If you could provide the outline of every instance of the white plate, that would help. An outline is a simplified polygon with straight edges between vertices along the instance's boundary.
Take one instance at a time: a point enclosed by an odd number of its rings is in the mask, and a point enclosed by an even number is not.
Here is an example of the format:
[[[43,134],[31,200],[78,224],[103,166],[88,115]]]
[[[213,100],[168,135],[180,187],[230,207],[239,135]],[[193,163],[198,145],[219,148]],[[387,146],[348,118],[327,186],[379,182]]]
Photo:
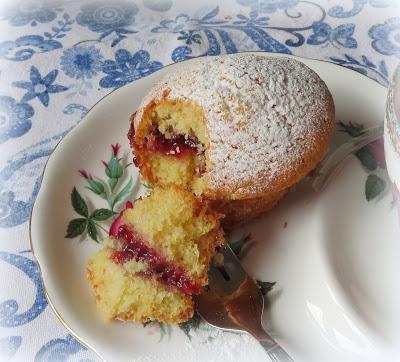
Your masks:
[[[234,232],[239,236],[250,232],[256,242],[244,259],[244,265],[253,276],[264,281],[277,281],[269,295],[270,302],[264,316],[265,325],[296,361],[391,361],[400,343],[400,234],[396,213],[392,207],[392,197],[388,192],[368,202],[365,195],[365,182],[370,172],[363,168],[357,158],[350,157],[343,169],[321,194],[314,193],[306,181],[296,187],[274,210],[258,221]],[[128,119],[154,82],[167,72],[181,66],[177,63],[114,91],[93,107],[82,122],[60,143],[50,158],[43,176],[42,186],[33,209],[31,221],[32,246],[40,267],[47,295],[54,311],[73,334],[105,359],[111,361],[188,361],[266,361],[262,348],[251,337],[216,331],[202,324],[197,328],[191,328],[188,336],[178,327],[168,327],[154,323],[145,327],[138,324],[102,321],[95,306],[93,294],[86,280],[86,261],[100,246],[87,237],[81,240],[64,238],[67,223],[77,216],[71,205],[70,195],[74,185],[87,201],[90,209],[107,206],[106,202],[87,189],[86,181],[77,171],[82,168],[104,178],[104,168],[99,160],[110,158],[110,144],[119,142],[129,158],[129,145],[127,139]],[[337,111],[337,120],[370,126],[381,122],[384,114],[386,91],[382,86],[355,72],[329,63],[302,59],[304,63],[314,69],[327,84],[333,95]],[[137,170],[132,165],[125,170],[137,183],[129,197],[134,198],[139,183]],[[337,130],[334,143],[343,142],[347,135]]]

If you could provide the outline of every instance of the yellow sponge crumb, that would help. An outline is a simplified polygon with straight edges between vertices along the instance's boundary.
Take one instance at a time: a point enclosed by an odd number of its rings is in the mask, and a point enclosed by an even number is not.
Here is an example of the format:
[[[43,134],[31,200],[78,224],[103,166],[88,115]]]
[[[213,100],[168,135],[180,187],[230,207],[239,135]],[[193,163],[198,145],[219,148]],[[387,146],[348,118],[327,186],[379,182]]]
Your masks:
[[[175,184],[185,186],[189,184],[192,180],[193,175],[195,171],[195,161],[193,155],[189,154],[181,158],[167,157],[152,153],[149,153],[147,161],[146,167],[150,168],[152,173],[156,179],[158,184],[165,185],[171,184]]]
[[[134,208],[125,210],[122,221],[143,236],[149,246],[157,249],[167,260],[183,267],[189,276],[202,285],[207,285],[208,264],[216,247],[224,241],[220,223],[221,215],[211,210],[191,193],[176,186],[165,188],[156,187],[148,197],[135,202]],[[206,248],[210,252],[203,252]]]
[[[121,222],[140,237],[140,242],[171,263],[176,270],[181,270],[189,278],[191,283],[198,288],[208,283],[208,268],[216,247],[224,242],[223,232],[220,226],[221,215],[209,209],[207,205],[190,192],[176,186],[170,186],[166,188],[156,187],[149,196],[135,201],[133,209],[125,209]],[[113,254],[123,251],[126,241],[117,236],[107,238],[103,243],[103,249],[89,260],[87,271],[89,280],[95,292],[97,303],[107,319],[132,320],[142,322],[150,320],[157,320],[169,323],[178,323],[188,320],[193,314],[193,303],[191,295],[185,293],[175,285],[166,285],[164,281],[158,279],[160,271],[155,271],[151,263],[146,259],[142,260],[128,259],[124,262],[114,261]]]
[[[211,166],[206,153],[200,156],[195,152],[191,152],[187,155],[177,158],[156,153],[145,148],[146,140],[155,128],[168,139],[172,138],[177,135],[181,135],[199,141],[199,153],[208,148],[208,139],[204,114],[203,109],[194,102],[185,99],[173,100],[164,99],[157,102],[151,102],[144,112],[142,119],[136,131],[135,139],[134,152],[136,156],[140,161],[141,173],[146,181],[162,186],[166,186],[170,184],[180,185],[194,191],[196,195],[201,195],[207,183],[204,173],[201,175],[200,169],[204,168],[209,169]]]
[[[156,104],[152,110],[152,120],[156,119],[159,131],[164,134],[167,134],[171,129],[177,134],[187,135],[191,137],[196,137],[204,146],[208,142],[206,134],[205,117],[202,108],[194,102],[185,100],[163,100]]]
[[[137,275],[130,274],[122,267],[116,264],[110,259],[111,251],[107,249],[103,249],[91,258],[88,263],[88,278],[95,292],[97,303],[105,318],[110,319],[132,320],[139,322],[145,322],[151,320],[159,320],[168,323],[179,323],[188,320],[193,314],[193,303],[190,296],[178,291],[173,291],[162,285],[155,283],[151,280]]]

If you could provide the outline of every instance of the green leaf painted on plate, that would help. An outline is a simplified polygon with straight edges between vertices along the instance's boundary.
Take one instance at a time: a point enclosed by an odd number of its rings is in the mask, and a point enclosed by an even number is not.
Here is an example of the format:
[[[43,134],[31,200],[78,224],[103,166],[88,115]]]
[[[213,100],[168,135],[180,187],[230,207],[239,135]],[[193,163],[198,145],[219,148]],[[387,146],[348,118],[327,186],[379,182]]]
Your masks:
[[[248,234],[237,240],[230,241],[228,242],[230,247],[234,253],[238,256],[240,256],[239,255],[245,246],[247,244],[252,241],[251,234]]]
[[[143,186],[147,189],[151,190],[155,187],[154,186],[148,183],[143,182],[141,183],[142,185]]]
[[[88,217],[88,208],[86,203],[75,187],[74,188],[71,194],[71,199],[72,205],[75,211],[80,215],[86,217]]]
[[[355,123],[350,122],[348,123],[347,124],[341,121],[337,123],[338,124],[342,131],[346,133],[352,137],[356,137],[360,136],[365,132],[364,127],[363,125]]]
[[[118,182],[118,178],[109,178],[108,183],[110,187],[111,192],[113,192]]]
[[[190,330],[195,330],[199,327],[202,320],[199,314],[195,313],[192,318],[187,321],[188,322],[179,323],[178,326],[185,334],[188,338],[190,341],[191,339]]]
[[[113,206],[114,205],[119,202],[124,200],[124,198],[128,195],[131,190],[133,181],[132,178],[128,181],[128,182],[119,193],[118,193],[113,202]]]
[[[113,216],[113,212],[111,210],[103,208],[99,208],[101,209],[97,209],[91,214],[90,218],[96,221],[103,221]]]
[[[260,289],[262,294],[265,296],[268,292],[272,290],[272,289],[276,283],[277,282],[265,282],[258,280],[257,279],[257,283]]]
[[[171,333],[171,326],[168,324],[161,322],[159,322],[160,330],[160,337],[158,342],[161,342],[164,338],[165,336],[170,337]]]
[[[82,218],[78,218],[70,221],[68,225],[67,230],[65,237],[68,238],[74,238],[84,233],[87,223],[87,219]]]
[[[89,236],[95,241],[98,242],[96,225],[95,224],[92,220],[88,220],[88,224],[87,227]]]
[[[367,170],[372,171],[376,170],[378,165],[374,155],[374,151],[373,146],[370,144],[362,148],[358,151],[355,153],[356,157],[360,160],[361,163]]]
[[[111,178],[120,178],[123,174],[123,169],[122,165],[118,162],[118,160],[114,155],[110,160],[108,164],[108,176]]]
[[[367,201],[371,201],[372,200],[382,193],[385,189],[386,188],[386,184],[385,180],[374,174],[370,174],[367,179],[366,181],[365,188],[365,193]]]
[[[89,185],[89,187],[88,188],[93,192],[98,195],[105,193],[105,189],[103,184],[100,181],[88,179],[87,181]]]

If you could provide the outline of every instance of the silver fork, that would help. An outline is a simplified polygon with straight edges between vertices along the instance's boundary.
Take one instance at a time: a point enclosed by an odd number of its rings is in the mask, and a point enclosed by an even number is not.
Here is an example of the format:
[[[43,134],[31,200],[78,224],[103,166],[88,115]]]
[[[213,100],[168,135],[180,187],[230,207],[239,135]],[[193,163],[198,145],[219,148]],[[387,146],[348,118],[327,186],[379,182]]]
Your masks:
[[[229,246],[226,243],[220,247],[210,266],[209,275],[209,284],[205,291],[194,298],[197,311],[206,322],[213,326],[224,330],[238,332],[246,332],[256,338],[264,348],[271,360],[275,362],[286,362],[293,361],[291,357],[266,333],[262,326],[261,321],[264,305],[264,299],[258,286],[254,280],[249,276],[243,268],[239,260]]]

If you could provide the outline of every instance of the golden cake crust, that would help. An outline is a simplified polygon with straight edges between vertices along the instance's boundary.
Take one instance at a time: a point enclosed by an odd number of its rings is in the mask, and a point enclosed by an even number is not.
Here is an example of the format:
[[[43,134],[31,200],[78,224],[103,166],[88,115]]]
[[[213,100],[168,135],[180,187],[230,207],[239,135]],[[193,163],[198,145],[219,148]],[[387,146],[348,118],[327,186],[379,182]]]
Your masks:
[[[249,222],[261,216],[268,211],[274,208],[283,197],[289,192],[290,188],[289,188],[260,197],[251,199],[227,200],[213,200],[209,203],[213,209],[217,211],[225,214],[225,218],[222,221],[222,227],[230,229]]]
[[[278,57],[268,57],[250,54],[233,55],[203,58],[188,62],[175,72],[170,72],[157,83],[143,100],[133,119],[136,134],[135,138],[139,144],[146,132],[142,127],[142,119],[158,102],[180,100],[196,103],[203,109],[209,143],[206,147],[206,155],[209,162],[207,172],[207,182],[203,194],[205,198],[212,200],[240,200],[266,198],[270,194],[277,194],[296,183],[313,169],[326,153],[334,126],[334,104],[329,90],[316,73],[302,63],[293,59]],[[144,163],[141,168],[142,176],[152,183],[151,174]],[[140,150],[135,150],[136,154],[140,159]]]

